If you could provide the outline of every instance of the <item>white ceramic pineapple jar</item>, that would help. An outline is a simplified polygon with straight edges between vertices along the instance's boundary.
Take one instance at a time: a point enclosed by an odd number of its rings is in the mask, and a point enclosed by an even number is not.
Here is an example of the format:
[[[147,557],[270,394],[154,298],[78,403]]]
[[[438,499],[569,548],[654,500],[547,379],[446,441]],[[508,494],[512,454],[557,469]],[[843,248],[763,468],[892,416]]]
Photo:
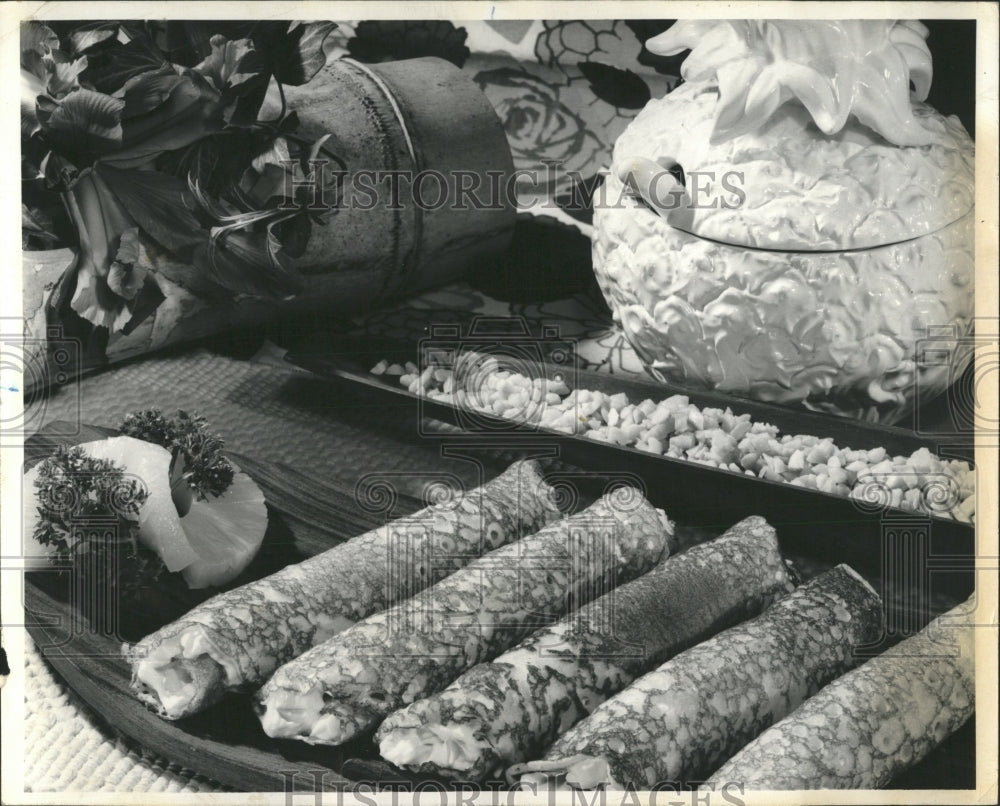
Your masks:
[[[974,310],[974,144],[956,117],[946,118],[922,102],[930,86],[931,64],[924,26],[915,21],[682,21],[647,45],[661,54],[694,48],[683,64],[684,83],[664,98],[650,102],[616,142],[610,174],[595,205],[594,266],[599,283],[623,331],[653,375],[663,380],[871,420],[894,421],[910,411],[917,396],[938,395],[964,368],[951,362],[922,363],[920,352],[930,347],[942,354],[968,333]]]

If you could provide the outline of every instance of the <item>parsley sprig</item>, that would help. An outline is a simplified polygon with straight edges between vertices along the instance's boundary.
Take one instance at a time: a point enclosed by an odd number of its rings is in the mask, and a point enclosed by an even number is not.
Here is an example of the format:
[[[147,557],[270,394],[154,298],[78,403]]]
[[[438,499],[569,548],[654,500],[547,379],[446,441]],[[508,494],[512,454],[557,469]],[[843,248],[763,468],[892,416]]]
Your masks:
[[[39,518],[33,537],[40,543],[53,548],[57,555],[67,556],[77,543],[86,538],[86,530],[79,530],[79,525],[100,518],[109,526],[120,542],[134,542],[134,533],[140,510],[150,494],[141,480],[128,476],[110,460],[94,458],[85,454],[82,448],[61,446],[39,465],[35,484]]]
[[[138,516],[149,495],[146,485],[110,460],[91,457],[79,447],[60,446],[39,464],[34,484],[38,516],[33,536],[37,542],[50,548],[52,561],[58,566],[72,566],[74,572],[89,575],[108,582],[125,603],[136,601],[142,588],[157,583],[166,569],[161,559],[152,551],[138,542]]]
[[[233,482],[234,471],[230,462],[223,454],[223,439],[208,429],[207,421],[204,417],[181,410],[172,418],[165,417],[160,410],[154,408],[130,413],[124,419],[119,429],[122,435],[133,437],[161,445],[172,453],[171,472],[172,482],[180,480],[201,500],[222,495]]]

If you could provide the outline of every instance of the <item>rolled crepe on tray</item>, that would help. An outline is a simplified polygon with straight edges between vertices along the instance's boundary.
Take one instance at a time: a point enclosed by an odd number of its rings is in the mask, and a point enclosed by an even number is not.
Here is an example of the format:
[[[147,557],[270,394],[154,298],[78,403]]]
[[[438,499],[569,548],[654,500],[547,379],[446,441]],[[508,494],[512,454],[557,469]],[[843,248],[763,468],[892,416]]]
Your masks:
[[[918,634],[903,641],[829,684],[785,718],[764,732],[710,776],[712,782],[733,782],[751,790],[874,789],[886,786],[894,777],[918,762],[970,719],[975,708],[973,600],[969,600],[932,622]]]
[[[539,756],[561,734],[641,674],[718,631],[757,614],[794,588],[780,553],[774,529],[761,517],[750,517],[733,526],[724,535],[669,558],[633,582],[626,583],[548,627],[543,627],[515,648],[491,661],[471,668],[442,691],[393,713],[383,722],[376,735],[383,759],[414,772],[465,781],[479,781],[502,774],[512,764]]]
[[[258,688],[277,667],[347,627],[433,583],[469,561],[532,532],[559,517],[554,490],[544,481],[536,460],[519,461],[486,484],[334,546],[327,551],[264,578],[217,595],[123,651],[132,665],[132,687],[138,697],[165,718],[177,719],[199,711],[232,691]]]
[[[674,528],[663,512],[651,506],[637,489],[624,487],[609,493],[588,508],[514,544],[493,551],[411,599],[359,623],[280,668],[259,692],[257,710],[266,734],[276,737],[293,738],[316,744],[340,744],[371,731],[388,713],[445,687],[464,670],[506,650],[534,631],[618,584],[641,575],[669,555]]]
[[[563,734],[541,759],[511,766],[508,775],[530,785],[594,789],[650,788],[664,782],[702,780],[726,758],[855,664],[855,648],[878,638],[883,618],[880,596],[852,569],[842,564],[806,582],[756,618],[729,629],[677,655],[596,708],[593,713]]]

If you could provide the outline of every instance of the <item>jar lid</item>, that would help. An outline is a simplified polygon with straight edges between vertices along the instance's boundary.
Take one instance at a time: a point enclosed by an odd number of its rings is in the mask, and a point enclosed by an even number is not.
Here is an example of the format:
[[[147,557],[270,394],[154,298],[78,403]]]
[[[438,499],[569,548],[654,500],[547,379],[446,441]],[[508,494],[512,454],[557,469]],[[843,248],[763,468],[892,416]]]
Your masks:
[[[927,105],[914,100],[913,113],[923,127],[936,132],[935,142],[927,145],[900,147],[853,119],[833,135],[823,134],[802,105],[784,104],[759,128],[713,144],[711,139],[720,89],[712,83],[691,82],[646,105],[615,144],[612,172],[622,175],[637,157],[683,172],[684,193],[677,197],[681,215],[665,215],[670,223],[697,236],[738,246],[793,251],[833,251],[868,248],[904,241],[937,231],[967,214],[974,204],[974,143],[956,117],[946,118]]]

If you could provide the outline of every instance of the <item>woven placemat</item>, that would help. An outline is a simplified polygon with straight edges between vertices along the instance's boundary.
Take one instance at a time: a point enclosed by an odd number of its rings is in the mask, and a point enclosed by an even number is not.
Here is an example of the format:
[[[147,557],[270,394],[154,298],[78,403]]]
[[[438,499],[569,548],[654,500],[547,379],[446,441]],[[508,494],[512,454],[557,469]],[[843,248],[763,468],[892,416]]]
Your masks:
[[[55,420],[115,427],[129,410],[154,406],[165,410],[183,409],[204,414],[233,450],[262,460],[287,463],[308,474],[318,474],[352,484],[367,473],[392,473],[400,489],[418,495],[422,478],[435,469],[456,474],[466,486],[479,483],[479,469],[470,462],[443,458],[437,448],[415,436],[414,423],[398,412],[373,407],[274,360],[241,361],[203,349],[185,355],[152,356],[90,376],[42,401],[33,402],[25,417],[32,429]],[[228,791],[224,787],[123,743],[57,678],[36,648],[28,641],[25,672],[24,779],[31,792],[81,791],[176,792]]]
[[[113,735],[78,697],[56,677],[31,640],[26,638],[24,744],[24,771],[25,791],[34,793],[55,792],[148,792],[187,793],[232,791],[214,782],[127,744]]]

